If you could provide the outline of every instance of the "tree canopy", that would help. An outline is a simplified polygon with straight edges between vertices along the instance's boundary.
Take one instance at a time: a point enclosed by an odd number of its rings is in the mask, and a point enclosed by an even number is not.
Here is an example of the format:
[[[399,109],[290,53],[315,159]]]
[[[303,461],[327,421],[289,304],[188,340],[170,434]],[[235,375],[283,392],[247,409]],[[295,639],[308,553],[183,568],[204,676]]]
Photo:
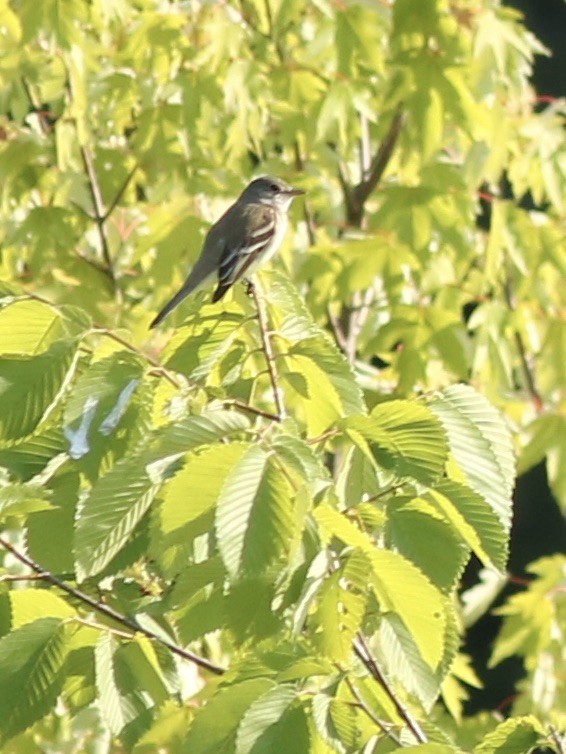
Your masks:
[[[172,0],[0,0],[0,583],[0,737],[3,753],[58,751],[217,754],[390,752],[520,754],[541,745],[563,754],[566,725],[564,554],[543,558],[529,566],[532,579],[498,609],[504,623],[490,654],[492,665],[516,655],[525,663],[523,680],[502,714],[466,714],[465,700],[479,679],[461,645],[467,629],[490,608],[505,583],[515,477],[546,458],[549,483],[560,505],[566,504],[565,103],[539,101],[529,81],[534,55],[547,53],[514,12],[494,0],[400,0],[183,2]],[[278,174],[307,193],[294,204],[280,256],[258,275],[254,298],[238,286],[217,304],[206,290],[189,298],[154,332],[147,326],[195,262],[206,230],[255,175]],[[478,583],[462,593],[460,578],[472,556],[483,566]]]

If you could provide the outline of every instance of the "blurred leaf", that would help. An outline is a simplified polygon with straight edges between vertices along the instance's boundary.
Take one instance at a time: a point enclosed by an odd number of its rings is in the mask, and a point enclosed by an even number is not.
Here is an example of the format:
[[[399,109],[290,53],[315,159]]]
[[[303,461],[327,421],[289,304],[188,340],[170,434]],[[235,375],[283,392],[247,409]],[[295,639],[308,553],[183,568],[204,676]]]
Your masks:
[[[54,617],[43,617],[20,627],[0,639],[0,731],[4,742],[29,726],[45,715],[55,702],[63,681],[62,671],[65,660],[68,637],[73,629]]]
[[[43,353],[36,356],[4,357],[0,358],[0,398],[5,409],[0,415],[0,440],[11,441],[30,435],[54,407],[61,395],[67,377],[74,364],[76,353],[75,342],[61,340],[54,343]]]

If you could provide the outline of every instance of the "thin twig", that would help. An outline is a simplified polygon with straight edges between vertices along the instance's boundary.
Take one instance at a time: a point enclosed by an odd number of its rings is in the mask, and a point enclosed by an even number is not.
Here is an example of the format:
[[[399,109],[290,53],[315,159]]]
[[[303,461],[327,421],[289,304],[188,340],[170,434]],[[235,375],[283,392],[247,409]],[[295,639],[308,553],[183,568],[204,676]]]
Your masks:
[[[354,295],[353,306],[348,310],[350,314],[349,319],[349,329],[346,341],[346,348],[345,352],[350,363],[354,363],[357,347],[357,343],[359,335],[366,321],[372,303],[374,299],[374,290],[370,287],[364,293],[358,292]]]
[[[53,585],[57,587],[83,604],[87,605],[98,613],[126,627],[136,633],[140,633],[166,647],[173,653],[217,675],[225,674],[225,669],[218,666],[206,659],[197,655],[166,639],[139,624],[134,620],[118,612],[109,606],[91,597],[87,594],[65,582],[24,554],[4,538],[0,536],[0,546],[7,550],[19,561]]]
[[[330,303],[327,307],[327,316],[330,324],[337,344],[344,353],[347,353],[348,349],[348,341],[342,327],[340,320],[332,310]]]
[[[258,294],[255,285],[252,284],[249,289],[254,301],[257,310],[258,322],[263,351],[265,356],[266,363],[272,388],[274,401],[276,409],[279,422],[285,417],[285,410],[277,378],[275,367],[275,360],[268,332],[267,314],[264,310],[261,298]]]
[[[302,202],[303,210],[303,215],[307,231],[308,238],[310,247],[316,245],[316,235],[314,219],[308,202],[305,197],[304,201]],[[294,140],[295,169],[299,172],[304,172],[305,168],[305,161],[298,140]]]
[[[121,186],[118,190],[114,198],[106,210],[103,216],[103,221],[106,222],[120,201],[127,188],[133,177],[138,168],[138,164],[136,163],[131,170],[130,170]]]
[[[41,581],[46,579],[42,574],[2,574],[0,577],[0,583],[14,582],[27,581]]]
[[[237,399],[226,399],[221,401],[224,406],[233,406],[241,410],[276,422],[280,422],[280,417],[272,413],[256,408]]]
[[[110,254],[109,245],[105,224],[106,213],[92,155],[89,148],[85,145],[81,145],[80,150],[84,166],[88,181],[89,189],[93,204],[95,223],[97,227],[103,258],[111,277],[115,282],[115,276],[112,259]]]
[[[355,653],[376,681],[384,690],[394,705],[398,713],[411,731],[419,743],[426,743],[428,740],[419,724],[409,711],[396,695],[371,653],[362,634],[359,631],[353,642],[353,648]]]
[[[544,406],[542,397],[537,387],[534,372],[530,365],[527,350],[522,336],[518,329],[514,327],[513,334],[515,343],[528,392],[538,413],[542,411]],[[508,308],[513,313],[516,311],[516,307],[513,296],[509,275],[504,282],[503,287],[504,294]]]
[[[550,735],[556,747],[558,754],[566,754],[566,733],[564,734],[559,733],[553,725],[549,725]]]
[[[149,363],[154,370],[160,374],[177,389],[181,389],[181,384],[170,371],[165,368],[155,359],[120,336],[113,331],[104,327],[95,324],[92,330],[92,334],[99,334],[109,338],[122,346],[127,350],[139,356]],[[192,387],[203,387],[197,383],[193,383]]]
[[[401,740],[393,733],[391,729],[384,724],[372,711],[365,702],[357,689],[349,677],[345,674],[344,678],[349,690],[357,701],[360,707],[366,714],[385,735],[390,738],[399,746],[401,746]]]
[[[359,227],[361,226],[365,208],[365,203],[378,184],[392,156],[405,119],[404,113],[399,105],[387,133],[377,150],[366,173],[357,185],[351,189],[348,205],[349,213],[347,217],[349,224]]]

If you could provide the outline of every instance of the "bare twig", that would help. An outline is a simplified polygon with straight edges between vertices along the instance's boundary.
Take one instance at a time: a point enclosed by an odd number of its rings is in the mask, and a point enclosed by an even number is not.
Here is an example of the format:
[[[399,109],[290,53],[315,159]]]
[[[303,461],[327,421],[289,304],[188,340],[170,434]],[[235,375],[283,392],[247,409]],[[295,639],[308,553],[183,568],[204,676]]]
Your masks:
[[[365,208],[365,203],[378,184],[391,158],[404,122],[404,114],[400,106],[391,122],[388,132],[376,152],[367,171],[357,185],[349,189],[345,197],[348,212],[346,218],[349,224],[357,227],[361,227]]]
[[[368,706],[365,702],[357,689],[349,677],[345,673],[345,681],[350,691],[358,703],[360,707],[372,721],[386,736],[390,738],[399,746],[402,746],[401,741],[384,722],[379,719]]]
[[[280,417],[272,413],[256,408],[237,399],[226,399],[221,402],[226,406],[233,406],[241,410],[276,422],[280,422]]]
[[[274,402],[277,410],[278,421],[281,421],[285,415],[285,410],[281,395],[275,368],[275,360],[268,332],[267,314],[264,310],[261,298],[258,294],[255,286],[252,284],[248,289],[253,297],[257,312],[259,329],[261,340],[273,393]]]
[[[106,210],[103,216],[103,222],[107,221],[110,216],[113,212],[116,207],[119,203],[123,196],[134,175],[138,168],[138,164],[136,163],[129,172],[117,192],[114,198]]]
[[[518,329],[514,328],[513,333],[515,344],[517,350],[527,389],[537,412],[540,413],[544,406],[542,397],[537,387],[534,372],[529,360],[527,349],[522,336]],[[512,312],[516,312],[516,307],[511,287],[509,275],[504,282],[503,287],[505,297],[508,308]]]
[[[342,324],[339,318],[332,310],[331,306],[327,305],[327,311],[328,321],[331,326],[336,342],[340,349],[346,354],[348,350],[348,342],[345,334],[342,328]]]
[[[25,565],[46,581],[57,587],[83,604],[88,606],[98,613],[137,633],[140,633],[166,647],[173,653],[217,675],[225,674],[225,669],[218,666],[208,660],[193,653],[153,632],[139,624],[133,619],[118,612],[111,607],[93,598],[87,594],[65,582],[24,554],[4,538],[0,536],[0,545],[14,556],[17,560]]]
[[[315,223],[308,202],[305,197],[302,203],[303,207],[303,214],[307,230],[309,245],[315,245],[316,241]],[[295,140],[294,144],[295,164],[295,169],[299,172],[304,172],[305,168],[305,163],[298,140]]]
[[[181,384],[171,372],[164,367],[155,359],[123,338],[113,331],[99,325],[95,325],[91,332],[94,334],[99,334],[105,336],[121,345],[126,349],[144,359],[156,372],[160,374],[177,389],[181,389]],[[203,387],[194,382],[193,387]]]
[[[370,287],[364,293],[358,292],[354,295],[353,305],[349,310],[349,327],[345,351],[348,359],[352,364],[356,354],[358,337],[365,323],[374,298],[374,290]]]
[[[566,733],[559,733],[553,725],[549,725],[549,729],[550,735],[556,747],[558,754],[566,754]]]
[[[426,743],[428,739],[417,721],[397,696],[372,655],[368,647],[362,634],[359,631],[353,642],[353,648],[355,653],[376,681],[384,690],[394,705],[399,715],[405,722],[419,743]]]
[[[106,213],[96,172],[92,155],[89,148],[85,145],[81,145],[80,150],[87,178],[93,204],[95,223],[97,227],[103,258],[112,279],[115,281],[115,276],[112,259],[110,254],[109,245],[105,224]]]

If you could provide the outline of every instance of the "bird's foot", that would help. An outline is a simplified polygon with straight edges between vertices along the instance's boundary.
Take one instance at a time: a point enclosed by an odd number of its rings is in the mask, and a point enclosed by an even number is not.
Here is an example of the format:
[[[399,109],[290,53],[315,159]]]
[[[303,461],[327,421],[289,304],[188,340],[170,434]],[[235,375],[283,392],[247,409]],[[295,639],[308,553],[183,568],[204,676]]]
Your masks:
[[[243,282],[246,287],[246,295],[250,296],[251,297],[253,295],[254,291],[254,284],[250,279],[244,278]]]

